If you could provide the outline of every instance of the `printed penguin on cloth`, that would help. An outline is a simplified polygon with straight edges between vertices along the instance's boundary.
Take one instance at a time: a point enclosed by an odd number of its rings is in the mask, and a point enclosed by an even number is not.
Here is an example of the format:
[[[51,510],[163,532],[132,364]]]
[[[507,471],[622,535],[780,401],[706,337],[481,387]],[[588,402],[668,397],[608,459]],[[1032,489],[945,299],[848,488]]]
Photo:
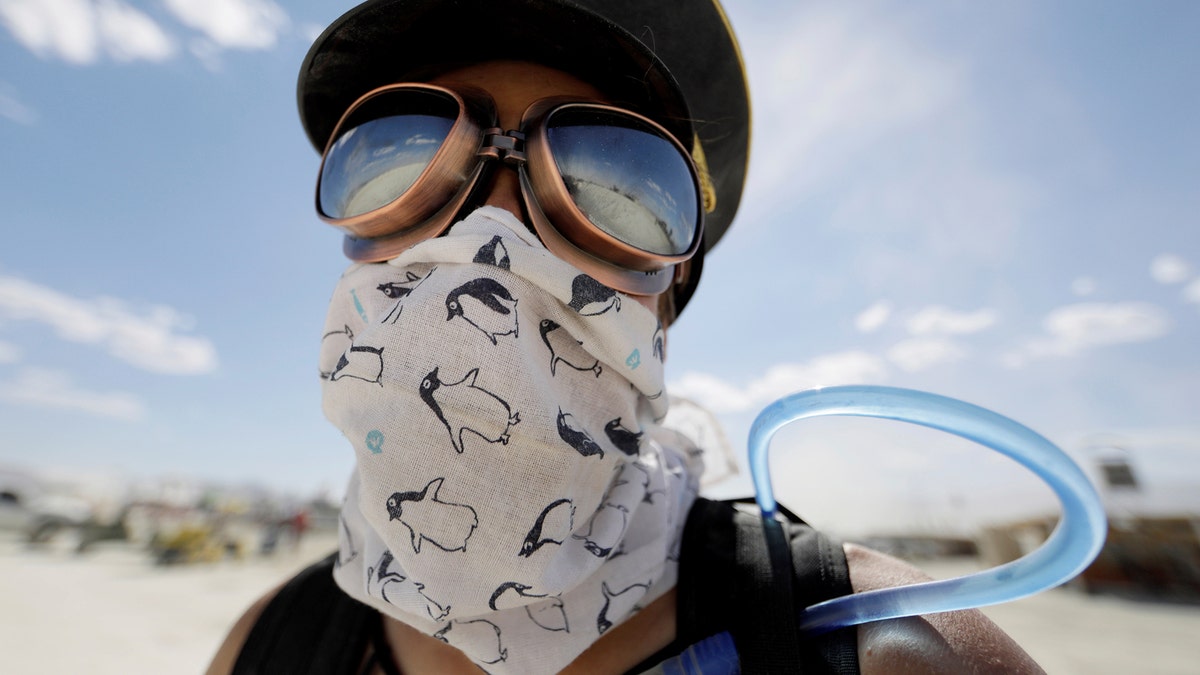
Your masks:
[[[608,631],[673,587],[677,576],[679,540],[702,473],[698,452],[658,426],[666,413],[660,323],[648,309],[603,287],[548,252],[514,216],[499,208],[481,207],[441,237],[422,242],[388,263],[352,266],[342,277],[331,303],[320,358],[325,414],[353,444],[357,461],[342,511],[341,546],[334,579],[347,594],[461,650],[489,673],[557,672]]]

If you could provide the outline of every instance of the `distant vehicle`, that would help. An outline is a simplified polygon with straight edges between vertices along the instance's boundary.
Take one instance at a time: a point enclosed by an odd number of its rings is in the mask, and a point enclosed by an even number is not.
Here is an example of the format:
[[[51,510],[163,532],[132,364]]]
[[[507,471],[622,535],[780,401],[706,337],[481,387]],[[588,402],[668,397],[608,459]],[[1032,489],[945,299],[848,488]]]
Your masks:
[[[92,517],[92,509],[89,503],[77,496],[57,493],[46,488],[44,484],[27,476],[11,473],[0,474],[0,532],[12,532],[22,534],[30,544],[46,544],[60,534],[67,532],[78,532],[78,528]]]
[[[25,504],[21,493],[14,489],[0,489],[0,531],[25,531],[31,519],[31,514]]]

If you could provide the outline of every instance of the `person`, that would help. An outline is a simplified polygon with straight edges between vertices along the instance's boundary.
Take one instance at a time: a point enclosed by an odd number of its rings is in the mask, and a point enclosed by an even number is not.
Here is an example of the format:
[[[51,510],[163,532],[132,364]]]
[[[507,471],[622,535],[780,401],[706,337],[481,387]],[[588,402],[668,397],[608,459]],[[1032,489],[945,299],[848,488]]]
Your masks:
[[[419,673],[652,673],[708,635],[688,628],[698,600],[737,596],[697,564],[731,554],[722,543],[693,543],[721,533],[700,511],[733,520],[735,509],[697,497],[702,451],[662,424],[669,401],[662,384],[667,330],[695,291],[704,258],[731,225],[744,182],[749,142],[749,99],[737,42],[716,0],[370,0],[344,14],[316,40],[300,72],[299,103],[305,130],[323,156],[317,190],[317,214],[345,232],[344,253],[354,261],[335,288],[320,352],[324,412],[354,447],[357,463],[343,505],[338,553],[257,601],[233,627],[207,672],[299,672],[342,672]],[[839,631],[834,645],[846,658],[821,672],[1041,672],[1033,661],[982,614],[972,611],[880,622]],[[869,549],[849,545],[828,555],[820,575],[839,578],[836,594],[922,581],[917,570]],[[746,664],[756,656],[746,643],[733,645]],[[774,672],[800,672],[787,661]]]

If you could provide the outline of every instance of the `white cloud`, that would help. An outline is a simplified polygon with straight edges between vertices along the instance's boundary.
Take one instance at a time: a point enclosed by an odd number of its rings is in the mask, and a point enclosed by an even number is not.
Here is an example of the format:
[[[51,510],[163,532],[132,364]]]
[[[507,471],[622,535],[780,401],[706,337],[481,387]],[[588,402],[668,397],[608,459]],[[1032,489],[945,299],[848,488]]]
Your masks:
[[[1169,330],[1170,322],[1166,312],[1157,306],[1145,303],[1128,302],[1111,304],[1083,303],[1061,307],[1051,312],[1044,321],[1045,328],[1051,335],[1067,344],[1080,347],[1147,341],[1161,337]]]
[[[0,116],[14,122],[24,125],[30,125],[36,122],[37,118],[36,112],[20,101],[14,88],[0,81]]]
[[[1031,357],[1030,353],[1030,348],[1027,346],[1020,350],[1015,350],[1002,354],[1000,358],[1001,363],[1005,368],[1014,369],[1019,369],[1027,366]]]
[[[934,57],[904,37],[887,17],[836,4],[805,4],[781,21],[777,7],[772,6],[763,23],[747,30],[759,50],[759,58],[749,62],[751,86],[760,100],[754,109],[770,143],[756,146],[754,171],[763,194],[794,195],[796,185],[805,186],[822,176],[828,177],[851,165],[860,152],[868,151],[881,136],[901,131],[925,120],[944,107],[957,88],[960,75],[956,67]],[[754,82],[771,84],[754,88]]]
[[[29,368],[23,370],[16,379],[0,383],[0,400],[16,403],[78,411],[98,416],[130,421],[139,421],[145,417],[145,406],[136,396],[121,392],[92,392],[77,388],[66,373],[50,370]]]
[[[197,38],[190,41],[189,46],[189,50],[193,56],[197,58],[206,69],[213,72],[218,72],[221,68],[221,57],[222,49],[212,41],[205,38]]]
[[[1029,341],[1020,351],[1006,355],[1003,360],[1009,367],[1022,367],[1032,358],[1076,355],[1090,348],[1119,344],[1151,341],[1163,336],[1170,330],[1171,322],[1166,310],[1152,304],[1136,302],[1120,303],[1079,303],[1058,308],[1049,313],[1043,322],[1048,336]]]
[[[821,356],[804,363],[786,363],[772,366],[759,378],[742,387],[705,373],[689,372],[668,386],[672,395],[691,399],[715,413],[740,412],[763,406],[785,395],[812,387],[877,382],[886,378],[887,370],[885,362],[877,356],[859,351],[846,351]]]
[[[67,296],[50,288],[17,278],[0,276],[0,318],[38,321],[51,326],[62,339],[74,342],[103,345],[112,356],[145,370],[170,374],[200,374],[212,371],[217,365],[216,351],[210,341],[204,338],[177,334],[177,330],[188,328],[188,320],[172,308],[159,305],[141,314],[131,311],[119,300],[108,298],[86,300]]]
[[[40,56],[57,56],[72,63],[85,64],[95,61],[98,55],[98,36],[95,27],[95,13],[91,0],[0,0],[0,16],[15,38],[27,48]]]
[[[0,0],[0,18],[20,44],[42,57],[57,57],[74,64],[85,65],[95,63],[104,53],[119,61],[145,60],[160,61],[169,58],[175,50],[173,41],[149,16],[120,0]]]
[[[1186,302],[1200,304],[1200,277],[1199,279],[1194,280],[1183,289],[1183,297]]]
[[[746,391],[733,384],[726,382],[715,376],[697,372],[689,372],[667,387],[673,396],[679,396],[696,401],[702,407],[716,413],[743,411],[750,409],[756,402]]]
[[[104,56],[123,62],[139,60],[163,61],[177,53],[177,43],[153,18],[122,0],[0,0],[0,20],[21,44],[40,56],[60,58],[70,63],[85,65],[96,63]],[[214,68],[215,53],[225,49],[266,49],[275,45],[281,33],[289,28],[291,22],[284,10],[272,0],[164,0],[165,8],[183,24],[200,32],[204,36],[193,43],[191,49],[208,67]],[[4,114],[4,99],[0,96],[0,114]]]
[[[982,149],[992,141],[979,127],[992,115],[973,98],[972,62],[959,51],[945,52],[926,37],[931,28],[918,12],[852,3],[780,3],[738,10],[738,23],[754,97],[755,138],[742,218],[770,223],[779,213],[809,202],[823,202],[834,192],[836,205],[823,227],[864,233],[868,239],[857,255],[866,259],[863,268],[893,267],[907,268],[913,262],[893,260],[895,249],[871,244],[904,238],[910,251],[928,250],[947,257],[991,260],[1011,255],[1028,205],[1039,199],[1040,187],[987,161]]]
[[[16,363],[20,358],[20,349],[15,345],[0,341],[0,364],[11,363]]]
[[[873,304],[858,315],[855,319],[855,325],[858,331],[865,333],[870,333],[876,331],[886,323],[892,312],[892,307],[890,303],[881,300]]]
[[[319,36],[323,33],[326,28],[324,25],[315,23],[306,23],[299,27],[298,31],[302,38],[306,40],[309,44],[314,43]]]
[[[1186,281],[1191,275],[1190,267],[1181,257],[1171,254],[1163,254],[1156,257],[1151,261],[1150,272],[1153,279],[1161,284],[1174,284]]]
[[[900,342],[891,347],[887,352],[888,359],[902,369],[908,372],[915,372],[935,366],[960,360],[966,356],[966,350],[952,341],[944,338],[912,338]]]
[[[175,43],[150,17],[135,9],[116,0],[99,0],[96,5],[98,25],[100,32],[104,37],[108,53],[117,61],[129,61],[138,60],[161,61],[170,58],[175,52]]]
[[[1072,281],[1071,289],[1074,294],[1081,297],[1089,296],[1095,292],[1097,285],[1094,279],[1090,277],[1079,277]]]
[[[924,335],[941,334],[958,335],[975,333],[987,329],[996,323],[998,315],[991,309],[982,309],[972,312],[959,312],[940,306],[935,305],[924,308],[908,319],[907,328],[912,335]]]
[[[289,26],[290,21],[283,9],[270,0],[165,0],[165,6],[184,24],[199,31],[219,47],[241,49],[266,49],[275,45],[281,32]]]

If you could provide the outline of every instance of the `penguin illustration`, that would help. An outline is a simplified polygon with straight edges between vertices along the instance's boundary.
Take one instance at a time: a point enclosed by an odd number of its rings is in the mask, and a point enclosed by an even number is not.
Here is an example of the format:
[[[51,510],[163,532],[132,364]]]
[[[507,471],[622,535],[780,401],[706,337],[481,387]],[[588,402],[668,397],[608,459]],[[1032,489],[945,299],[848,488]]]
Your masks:
[[[680,490],[692,492],[693,494],[698,491],[698,483],[694,490],[692,486],[683,484],[685,477],[682,467],[680,464],[666,465],[665,480],[675,484],[674,490],[668,490],[665,484],[659,489],[652,490],[648,489],[643,500],[645,503],[654,504],[656,497],[673,493],[678,494]],[[685,500],[683,503],[691,503]]]
[[[549,597],[545,594],[527,593],[533,587],[517,582],[506,582],[498,587],[493,593],[489,600],[488,607],[494,611],[511,608],[528,604],[520,598],[534,598],[539,599]],[[509,596],[517,596],[510,600]]]
[[[520,421],[519,412],[514,412],[504,400],[475,384],[479,369],[475,368],[469,371],[462,380],[454,383],[443,383],[438,376],[438,368],[434,368],[423,380],[420,387],[420,396],[433,411],[449,432],[452,445],[457,453],[461,454],[465,447],[463,434],[467,432],[473,433],[489,443],[507,444],[509,439],[509,429]],[[468,422],[457,417],[464,411],[469,411]]]
[[[493,664],[507,660],[507,651],[502,642],[502,636],[500,628],[493,623],[483,619],[478,619],[467,621],[455,619],[432,636],[467,653],[472,659],[485,664]],[[485,653],[481,654],[477,651],[478,646],[495,639],[495,649],[487,649]],[[468,645],[475,647],[468,651]]]
[[[524,606],[531,621],[543,629],[556,632],[570,632],[562,599],[544,594],[530,593],[531,587],[517,582],[506,582],[497,588],[489,600],[489,607],[494,611],[502,610],[520,606]],[[543,601],[530,603],[523,599],[534,599]]]
[[[560,407],[557,418],[557,428],[560,437],[580,454],[586,457],[596,455],[603,459],[604,451],[584,430],[571,426],[575,416],[569,413],[564,413]]]
[[[414,283],[424,280],[409,269],[406,273],[406,280],[403,282],[386,282],[378,285],[376,289],[391,299],[400,299],[410,294],[418,284]]]
[[[562,498],[551,503],[542,510],[533,526],[529,531],[518,555],[522,557],[529,557],[544,545],[551,544],[561,545],[572,530],[575,507],[570,499]]]
[[[517,337],[518,329],[516,307],[518,302],[504,286],[492,279],[481,277],[468,282],[452,290],[446,297],[447,321],[459,316],[486,335],[493,345],[497,344],[497,336],[510,335]]]
[[[478,517],[474,509],[467,505],[441,501],[438,497],[444,478],[436,478],[428,483],[420,492],[396,492],[387,500],[386,507],[390,520],[397,520],[409,530],[414,553],[420,554],[423,540],[445,551],[464,551],[467,543],[478,523]]]
[[[330,359],[335,354],[341,356],[352,346],[354,337],[353,331],[348,325],[344,325],[342,330],[328,332],[322,336],[321,351],[322,359],[324,363],[326,354],[330,355]],[[323,365],[318,369],[321,379],[328,380],[337,367],[337,363],[333,363],[330,368]]]
[[[607,558],[615,546],[620,542],[626,531],[628,514],[626,510],[606,502],[590,519],[587,532],[577,535],[572,535],[573,539],[582,540],[587,551],[598,558]]]
[[[581,315],[590,316],[602,314],[611,309],[620,312],[620,299],[615,290],[601,284],[591,277],[585,274],[579,274],[572,281],[572,297],[569,306]]]
[[[614,625],[613,620],[620,620],[639,608],[637,604],[649,590],[650,582],[631,585],[614,593],[609,587],[607,582],[602,582],[601,591],[604,598],[604,604],[597,618],[597,628],[601,635]]]
[[[410,580],[406,577],[389,569],[394,560],[391,551],[385,550],[375,568],[368,567],[367,572],[368,586],[372,581],[372,575],[377,585],[376,592],[372,594],[368,587],[368,594],[376,595],[392,605],[398,604],[388,596],[388,586],[401,584]],[[413,589],[425,600],[427,613],[432,620],[440,622],[449,614],[450,606],[444,607],[439,603],[426,596],[424,592],[424,585],[416,582],[411,582]],[[404,590],[398,590],[392,594],[404,594]]]
[[[551,357],[550,369],[553,377],[556,373],[556,367],[560,362],[573,369],[580,371],[592,371],[597,378],[601,373],[602,367],[598,360],[582,348],[582,342],[575,339],[564,330],[560,330],[562,326],[549,319],[543,319],[538,326],[543,341],[549,349]]]
[[[603,499],[604,506],[612,506],[631,514],[638,504],[644,501],[650,481],[650,476],[646,469],[642,466],[632,462],[626,462],[619,467],[614,478]]]
[[[653,355],[660,363],[665,361],[664,338],[664,333],[661,319],[657,325],[656,331],[652,337],[653,351]]]
[[[473,263],[487,264],[495,266],[506,270],[510,269],[510,259],[506,248],[501,237],[497,234],[486,244],[480,248],[473,259]]]
[[[527,614],[533,623],[546,630],[554,632],[570,632],[569,623],[562,600],[556,597],[551,597],[544,601],[526,606]]]
[[[668,492],[664,489],[658,489],[656,490],[647,490],[642,500],[644,503],[654,505],[656,497],[665,496]]]
[[[375,565],[367,568],[368,595],[377,595],[390,603],[395,603],[387,596],[386,587],[389,583],[402,583],[408,579],[399,573],[390,570],[390,565],[395,559],[389,550],[385,550]],[[372,593],[370,588],[373,583],[376,587],[376,593]]]
[[[640,442],[643,432],[635,432],[622,426],[620,416],[606,423],[604,429],[605,433],[609,439],[617,449],[629,456],[637,456],[639,453]]]
[[[383,361],[382,357],[383,347],[374,347],[363,345],[352,345],[341,357],[328,378],[332,381],[337,381],[344,378],[353,378],[382,385]]]
[[[386,282],[378,285],[376,289],[388,298],[396,301],[381,321],[383,323],[395,323],[399,318],[403,310],[403,300],[419,287],[437,268],[433,267],[422,278],[410,270],[406,270],[406,280],[402,282]]]
[[[625,540],[622,540],[620,544],[608,555],[607,560],[614,560],[618,558],[627,554],[626,545]]]

